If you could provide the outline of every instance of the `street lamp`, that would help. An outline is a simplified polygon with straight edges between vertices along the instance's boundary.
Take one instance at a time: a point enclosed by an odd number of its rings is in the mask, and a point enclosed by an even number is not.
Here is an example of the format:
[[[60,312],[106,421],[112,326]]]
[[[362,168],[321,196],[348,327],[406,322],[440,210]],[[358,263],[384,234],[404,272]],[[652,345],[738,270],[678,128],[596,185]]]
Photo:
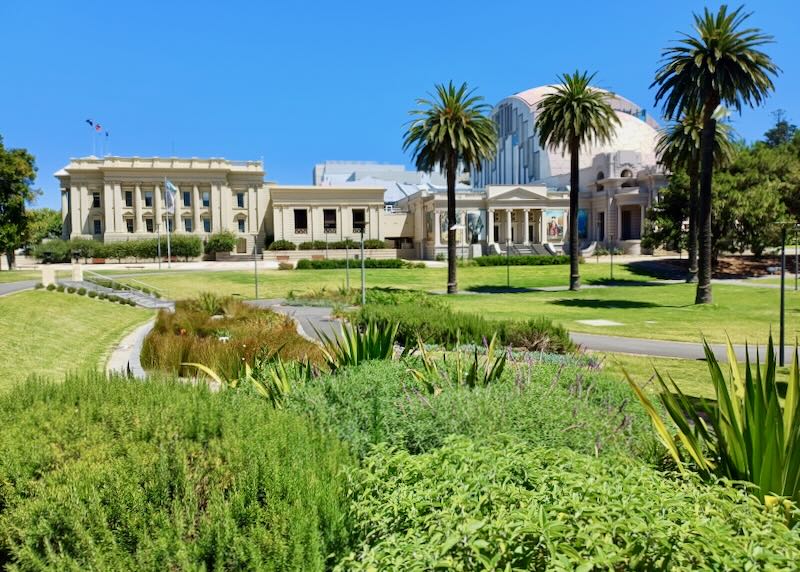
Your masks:
[[[609,233],[610,244],[609,248],[610,258],[610,280],[614,280],[613,269],[613,265],[614,243],[614,235]]]
[[[361,304],[363,308],[366,303],[365,271],[364,252],[364,236],[365,228],[367,223],[363,222],[359,227],[360,237],[361,278]]]
[[[254,264],[254,272],[255,294],[256,301],[259,297],[259,291],[258,293],[259,285],[258,279],[257,256],[257,252],[258,234],[255,234],[254,237],[253,254]]]
[[[787,229],[790,227],[797,229],[800,224],[796,222],[776,222],[775,224],[781,227],[781,263],[780,270],[781,274],[780,289],[780,317],[779,322],[780,326],[779,343],[779,366],[783,367],[785,364],[785,275],[786,265],[786,252],[785,254],[786,245]]]

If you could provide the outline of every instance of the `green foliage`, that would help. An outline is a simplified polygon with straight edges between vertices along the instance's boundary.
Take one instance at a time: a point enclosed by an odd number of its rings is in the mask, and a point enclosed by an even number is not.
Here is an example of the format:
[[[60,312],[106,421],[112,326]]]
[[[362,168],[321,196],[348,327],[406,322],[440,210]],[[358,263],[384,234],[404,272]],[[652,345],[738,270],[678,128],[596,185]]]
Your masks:
[[[35,289],[40,289],[44,288],[44,287],[43,283],[38,283],[35,285]]]
[[[57,287],[55,284],[51,283],[52,284],[48,284],[46,288],[48,291],[52,291],[56,289]]]
[[[98,295],[97,291],[91,290],[87,294],[89,298],[96,298]]]
[[[320,249],[322,250],[326,249],[326,242],[322,240],[316,240],[314,241],[309,241],[303,242],[298,245],[298,250],[315,250]]]
[[[339,269],[347,268],[348,262],[344,259],[334,259],[316,260],[302,259],[298,260],[296,268],[299,270],[305,270],[312,269],[316,270]],[[403,268],[408,267],[408,263],[399,259],[378,259],[364,258],[364,264],[365,268]],[[355,260],[351,258],[348,263],[351,269],[358,268],[361,264],[361,260]]]
[[[272,242],[268,248],[268,250],[273,251],[293,251],[297,249],[296,244],[290,241],[286,240],[279,240]]]
[[[452,347],[459,342],[479,344],[497,334],[499,341],[503,344],[534,351],[561,353],[572,351],[574,347],[565,329],[544,318],[537,318],[524,321],[496,321],[487,319],[479,315],[453,312],[449,307],[437,304],[435,297],[422,297],[412,302],[399,301],[392,304],[373,304],[369,303],[351,318],[358,324],[376,324],[382,326],[389,324],[398,324],[397,342],[404,347],[415,346],[419,337],[425,342]]]
[[[713,475],[752,482],[760,499],[778,496],[793,499],[800,507],[800,373],[796,349],[787,384],[787,390],[782,406],[780,393],[776,379],[776,366],[772,340],[770,336],[765,366],[760,365],[758,358],[752,366],[748,354],[743,377],[739,371],[733,345],[728,346],[728,380],[723,374],[719,363],[707,344],[704,350],[716,396],[716,405],[696,404],[687,399],[673,381],[668,385],[660,374],[656,375],[661,387],[660,399],[669,417],[677,428],[677,435],[671,435],[659,412],[636,384],[628,379],[653,422],[659,438],[682,470],[689,463],[705,477]]]
[[[220,231],[209,236],[204,246],[204,250],[206,254],[214,254],[218,252],[224,253],[228,253],[234,250],[238,240],[236,235],[229,231]]]
[[[341,241],[331,242],[327,245],[329,249],[342,249],[340,250],[349,249],[360,249],[360,243],[349,238]]]
[[[9,268],[13,268],[15,261],[15,250],[25,245],[29,237],[29,224],[30,220],[26,212],[26,205],[31,203],[39,193],[32,188],[36,175],[35,159],[26,149],[7,149],[3,144],[2,136],[0,136],[0,253],[5,253]]]
[[[350,458],[336,440],[315,430],[299,416],[265,407],[263,401],[241,393],[227,392],[213,394],[203,388],[175,382],[149,381],[145,384],[121,378],[107,379],[96,376],[70,377],[61,385],[28,382],[0,400],[0,568],[56,570],[322,570],[330,567],[329,555],[340,552],[346,543],[345,484],[341,475]]]
[[[28,231],[28,245],[35,245],[40,243],[45,239],[59,238],[61,236],[62,226],[61,212],[46,207],[44,208],[31,209],[26,212]]]
[[[295,269],[293,264],[289,262],[282,261],[278,263],[278,270],[291,270]]]
[[[447,258],[445,254],[441,253],[437,253],[435,257],[435,261],[441,261],[439,262],[447,260]]]
[[[677,170],[671,174],[667,186],[659,190],[659,199],[648,211],[642,238],[642,247],[648,249],[664,248],[674,251],[686,251],[688,243],[687,229],[684,228],[684,222],[689,219],[690,197],[690,179],[684,170]],[[605,254],[596,250],[597,255]]]
[[[441,384],[461,386],[469,388],[484,387],[499,380],[504,370],[508,354],[502,350],[498,351],[495,334],[485,349],[479,357],[478,347],[474,348],[471,358],[458,349],[449,355],[444,351],[441,359],[437,359],[420,340],[417,347],[420,357],[422,368],[410,368],[410,372],[420,384],[426,388],[427,392],[434,395],[441,392]],[[448,355],[453,366],[448,368]]]
[[[461,438],[448,440],[442,448],[419,456],[380,446],[353,475],[352,516],[361,545],[338,565],[338,570],[394,570],[416,571],[440,569],[471,570],[786,570],[794,568],[800,556],[800,533],[788,529],[779,514],[764,511],[753,498],[736,489],[704,485],[691,478],[671,481],[649,467],[628,458],[596,459],[569,451],[534,447],[514,439],[494,438],[487,445]]]
[[[73,239],[68,241],[54,239],[45,241],[34,247],[32,252],[33,256],[47,263],[64,262],[69,262],[75,252],[81,258],[85,259],[98,258],[105,258],[121,260],[125,258],[144,259],[156,259],[158,255],[158,239],[138,239],[105,243],[90,239]],[[181,257],[187,260],[201,255],[203,251],[203,245],[200,237],[188,235],[172,235],[170,239],[171,254],[176,257]],[[162,256],[167,257],[167,237],[161,237],[161,250]]]
[[[70,286],[66,288],[67,293],[68,293],[72,294],[76,292],[76,288],[71,286]]]
[[[340,335],[329,335],[323,332],[317,332],[318,337],[322,342],[324,347],[323,352],[326,364],[331,371],[336,371],[345,367],[351,367],[370,360],[384,360],[393,358],[395,340],[397,336],[398,324],[383,324],[369,323],[362,329],[350,323],[342,323]]]
[[[518,266],[560,265],[569,263],[569,257],[565,255],[558,255],[554,256],[544,255],[522,255],[516,256],[494,255],[488,255],[475,258],[474,261],[478,266],[505,266],[507,265]]]
[[[77,293],[82,296],[86,295],[87,291],[86,288],[82,287],[81,287],[77,289]]]
[[[378,239],[364,239],[364,249],[384,249],[388,247],[385,241]]]
[[[417,453],[431,451],[441,446],[448,435],[463,435],[480,441],[501,433],[509,433],[533,446],[567,447],[587,453],[601,455],[622,452],[654,461],[658,459],[658,447],[644,412],[630,408],[631,390],[616,379],[608,379],[586,360],[543,354],[514,354],[509,357],[502,374],[488,385],[469,388],[464,385],[441,382],[435,392],[416,379],[409,369],[422,367],[418,357],[411,356],[401,360],[369,361],[355,368],[343,369],[314,383],[297,383],[288,398],[286,408],[307,414],[320,426],[337,434],[359,455],[366,455],[372,446],[384,442]],[[450,353],[446,367],[451,378],[455,367]]]

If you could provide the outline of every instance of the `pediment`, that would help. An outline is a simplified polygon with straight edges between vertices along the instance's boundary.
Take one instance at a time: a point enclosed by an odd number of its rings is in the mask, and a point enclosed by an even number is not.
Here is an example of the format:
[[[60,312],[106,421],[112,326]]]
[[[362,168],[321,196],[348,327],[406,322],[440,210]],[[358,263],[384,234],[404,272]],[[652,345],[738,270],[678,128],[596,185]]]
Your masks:
[[[518,201],[535,200],[540,201],[547,198],[547,192],[545,187],[533,187],[515,186],[507,189],[499,190],[488,198],[492,201]]]

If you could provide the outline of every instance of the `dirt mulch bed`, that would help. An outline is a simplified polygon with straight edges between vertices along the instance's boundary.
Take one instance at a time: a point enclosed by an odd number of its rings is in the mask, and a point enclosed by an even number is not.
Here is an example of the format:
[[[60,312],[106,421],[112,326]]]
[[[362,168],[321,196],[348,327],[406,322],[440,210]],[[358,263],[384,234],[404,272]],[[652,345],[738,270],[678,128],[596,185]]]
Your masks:
[[[720,279],[740,279],[770,275],[779,275],[779,272],[770,272],[770,268],[780,268],[780,256],[763,256],[759,259],[749,255],[737,255],[720,257],[717,265],[713,272],[713,277]],[[647,261],[647,272],[659,277],[679,279],[685,276],[688,270],[688,259],[667,259]],[[794,255],[786,255],[786,266],[787,272],[794,273]],[[630,265],[635,266],[637,262]]]

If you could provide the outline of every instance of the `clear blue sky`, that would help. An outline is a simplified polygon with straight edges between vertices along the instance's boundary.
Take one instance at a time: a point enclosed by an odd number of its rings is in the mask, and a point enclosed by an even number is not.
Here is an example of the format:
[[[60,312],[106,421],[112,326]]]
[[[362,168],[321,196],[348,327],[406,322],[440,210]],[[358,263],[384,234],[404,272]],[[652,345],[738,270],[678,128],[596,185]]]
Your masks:
[[[3,0],[0,5],[3,82],[0,91],[0,133],[9,147],[26,147],[36,156],[39,169],[37,184],[45,193],[37,205],[59,208],[58,185],[52,175],[72,157],[91,154],[91,133],[85,119],[95,119],[110,131],[110,152],[121,155],[221,156],[232,159],[264,159],[268,179],[288,184],[310,183],[313,164],[326,160],[367,160],[410,163],[401,148],[403,125],[416,97],[423,96],[436,81],[468,81],[492,104],[512,93],[554,81],[558,73],[579,68],[597,72],[597,85],[617,92],[653,111],[653,92],[649,88],[663,47],[691,26],[691,14],[705,4],[683,0],[655,3],[635,1],[509,1],[499,2],[410,0],[377,2],[228,1],[155,1],[118,2]],[[775,93],[763,108],[746,111],[734,121],[737,132],[748,140],[758,138],[772,123],[771,111],[784,108],[793,122],[800,123],[800,38],[800,1],[748,1],[752,23],[777,37],[768,50],[782,70]]]

